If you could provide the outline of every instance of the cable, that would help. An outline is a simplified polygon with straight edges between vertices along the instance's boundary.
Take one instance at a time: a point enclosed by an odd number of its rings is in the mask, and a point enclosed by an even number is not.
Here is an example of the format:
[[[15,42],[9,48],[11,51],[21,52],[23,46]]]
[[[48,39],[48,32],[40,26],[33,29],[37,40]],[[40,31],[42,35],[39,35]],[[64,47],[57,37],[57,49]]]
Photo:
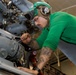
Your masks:
[[[71,5],[73,6],[70,6],[66,8],[61,9],[60,11],[64,11],[64,10],[72,8],[76,6],[76,5]]]

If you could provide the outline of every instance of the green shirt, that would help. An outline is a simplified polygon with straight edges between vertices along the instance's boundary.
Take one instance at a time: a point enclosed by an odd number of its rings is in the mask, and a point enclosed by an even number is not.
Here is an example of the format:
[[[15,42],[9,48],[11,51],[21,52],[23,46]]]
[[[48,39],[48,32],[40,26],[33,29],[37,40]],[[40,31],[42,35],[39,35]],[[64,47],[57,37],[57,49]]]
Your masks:
[[[41,34],[40,35],[36,40],[38,43],[41,49],[43,47],[48,47],[52,49],[54,51],[55,51],[59,43],[60,39],[70,43],[76,44],[76,16],[74,16],[65,12],[56,12],[50,15],[50,21],[49,26],[43,29]]]

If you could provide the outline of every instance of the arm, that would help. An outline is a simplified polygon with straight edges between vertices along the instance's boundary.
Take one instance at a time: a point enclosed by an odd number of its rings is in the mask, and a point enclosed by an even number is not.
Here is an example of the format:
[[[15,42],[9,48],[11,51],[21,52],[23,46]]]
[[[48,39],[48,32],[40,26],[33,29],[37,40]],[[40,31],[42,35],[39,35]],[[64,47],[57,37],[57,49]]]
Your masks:
[[[39,49],[39,46],[35,39],[32,39],[28,45],[32,48],[36,50]]]
[[[50,48],[46,47],[43,47],[41,50],[41,52],[38,63],[37,67],[40,69],[42,69],[46,64],[49,60],[53,52]]]
[[[33,39],[29,33],[24,33],[20,38],[23,43],[26,44],[35,49],[39,49],[39,45],[38,44],[35,40],[36,39]]]
[[[44,67],[49,60],[53,52],[50,48],[46,47],[43,47],[41,50],[41,52],[37,66],[40,70]],[[26,72],[36,75],[38,75],[38,71],[36,70],[32,70],[27,68],[19,67],[18,68]]]

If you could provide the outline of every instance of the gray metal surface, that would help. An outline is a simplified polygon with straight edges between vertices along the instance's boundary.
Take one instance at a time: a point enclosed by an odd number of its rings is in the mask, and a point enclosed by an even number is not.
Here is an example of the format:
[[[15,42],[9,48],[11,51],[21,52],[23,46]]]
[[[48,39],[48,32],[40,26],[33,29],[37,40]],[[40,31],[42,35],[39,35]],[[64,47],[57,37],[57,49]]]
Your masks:
[[[0,11],[0,23],[2,23],[3,19],[2,13]]]
[[[70,60],[71,61],[76,65],[76,45],[67,43],[61,40],[58,47]]]
[[[16,67],[13,66],[15,65],[11,62],[2,58],[0,58],[0,69],[4,69],[10,72],[21,75],[33,75],[31,74],[30,74],[26,72],[20,70]],[[4,74],[0,74],[1,75],[2,75]]]
[[[7,13],[8,10],[6,6],[0,1],[0,11],[2,11],[2,13]]]
[[[20,44],[14,39],[15,37],[15,36],[4,30],[0,29],[0,57],[5,58],[9,57],[7,56],[11,57],[10,60],[13,56],[15,59],[19,59],[18,60],[22,58],[20,57],[22,57],[24,53],[23,52],[25,51],[24,47]],[[21,54],[21,52],[22,52],[22,53]]]
[[[6,28],[7,31],[11,33],[16,35],[20,35],[26,31],[27,31],[27,29],[26,25],[21,24],[17,23],[13,23],[15,24],[8,25]]]
[[[24,12],[24,13],[29,11],[29,9],[32,5],[32,3],[30,1],[26,0],[12,0],[15,5],[23,12]]]

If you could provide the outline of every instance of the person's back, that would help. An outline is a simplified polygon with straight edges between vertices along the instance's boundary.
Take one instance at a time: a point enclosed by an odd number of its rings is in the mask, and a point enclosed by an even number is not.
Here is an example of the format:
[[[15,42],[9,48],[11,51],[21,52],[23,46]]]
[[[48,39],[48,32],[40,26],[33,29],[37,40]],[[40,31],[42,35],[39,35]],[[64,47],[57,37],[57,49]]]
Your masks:
[[[57,46],[58,45],[60,40],[63,40],[70,43],[76,44],[76,34],[75,36],[76,32],[75,34],[76,30],[76,17],[72,15],[65,12],[56,12],[50,15],[50,22],[48,26],[44,28],[41,34],[37,39],[38,45],[39,43],[40,49],[43,45],[44,48],[44,46],[48,46],[50,48],[54,51],[56,50]]]
[[[72,15],[65,12],[56,12],[52,14],[51,13],[50,20],[51,26],[49,27],[52,27],[52,24],[55,28],[55,25],[61,26],[62,29],[64,26],[64,30],[62,32],[60,39],[61,39],[67,42],[71,43],[76,44],[76,32],[75,34],[76,30],[76,17]],[[58,31],[57,29],[57,33],[58,35]],[[59,26],[58,29],[60,28]],[[55,30],[54,29],[54,31],[55,31]]]
[[[60,22],[63,21],[65,21],[61,23],[66,24],[60,39],[58,47],[72,62],[76,65],[76,16],[74,16],[70,14],[63,12],[55,12],[57,13],[53,13],[51,16],[51,22],[52,22],[56,23],[57,20],[60,20]],[[61,19],[61,17],[62,17],[62,18]],[[58,19],[58,18],[59,18],[60,19]],[[57,34],[57,33],[56,32],[56,34]]]

